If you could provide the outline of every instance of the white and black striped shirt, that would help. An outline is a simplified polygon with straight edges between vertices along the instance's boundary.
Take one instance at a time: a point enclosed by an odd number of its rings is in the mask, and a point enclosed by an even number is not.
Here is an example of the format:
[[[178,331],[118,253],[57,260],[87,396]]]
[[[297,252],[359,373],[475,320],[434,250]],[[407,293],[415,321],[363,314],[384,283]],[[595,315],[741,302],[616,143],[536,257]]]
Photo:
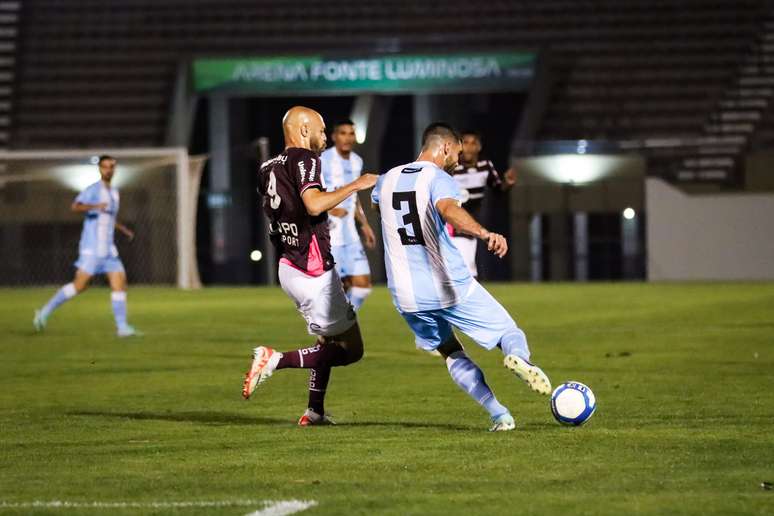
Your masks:
[[[484,197],[486,187],[495,188],[500,188],[502,184],[502,179],[490,160],[480,160],[471,166],[460,163],[454,170],[452,174],[461,189],[468,192],[468,198],[463,204],[464,208],[476,217],[478,216]]]

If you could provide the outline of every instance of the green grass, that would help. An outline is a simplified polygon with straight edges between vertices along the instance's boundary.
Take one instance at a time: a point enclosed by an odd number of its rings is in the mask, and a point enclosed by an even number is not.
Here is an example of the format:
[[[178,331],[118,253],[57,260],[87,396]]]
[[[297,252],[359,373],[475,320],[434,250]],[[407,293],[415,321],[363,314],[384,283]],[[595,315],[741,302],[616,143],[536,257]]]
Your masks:
[[[32,310],[53,294],[53,289],[0,290],[0,503],[60,500],[84,502],[315,499],[319,504],[303,514],[774,514],[774,493],[759,486],[774,477],[774,284],[678,284],[500,285],[488,287],[527,332],[535,359],[556,383],[576,379],[589,385],[598,397],[598,411],[586,427],[568,429],[553,422],[547,400],[532,393],[503,368],[499,352],[486,352],[465,341],[500,400],[513,411],[518,426],[514,432],[489,434],[486,414],[452,383],[441,360],[415,350],[409,329],[394,310],[385,287],[376,289],[359,316],[367,350],[361,363],[333,371],[327,406],[340,423],[337,427],[299,428],[294,425],[306,405],[306,372],[281,370],[246,403],[240,396],[241,381],[254,343],[268,343],[282,350],[310,344],[300,317],[280,289],[206,289],[197,293],[155,288],[132,288],[129,297],[130,321],[147,334],[143,339],[121,340],[114,338],[108,291],[96,288],[60,308],[43,335],[31,333]],[[0,514],[153,514],[152,509],[0,509]],[[155,509],[155,513],[243,515],[261,507]]]

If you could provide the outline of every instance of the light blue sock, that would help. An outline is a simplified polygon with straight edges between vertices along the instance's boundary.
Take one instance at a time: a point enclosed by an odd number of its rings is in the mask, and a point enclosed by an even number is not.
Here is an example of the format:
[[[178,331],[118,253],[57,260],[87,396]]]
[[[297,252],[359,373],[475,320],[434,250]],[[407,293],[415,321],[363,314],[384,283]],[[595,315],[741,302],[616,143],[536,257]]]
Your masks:
[[[360,287],[351,287],[347,292],[347,296],[356,312],[357,312],[373,289],[370,288]]]
[[[525,360],[529,361],[530,353],[525,333],[517,327],[515,327],[504,334],[500,342],[500,346],[505,356],[506,355],[515,355]]]
[[[499,403],[494,394],[487,384],[482,371],[463,351],[458,351],[449,356],[446,360],[448,370],[453,380],[459,387],[465,391],[478,403],[485,408],[492,418],[494,418],[509,413],[508,409]]]
[[[125,291],[115,291],[111,293],[111,301],[113,313],[117,328],[121,329],[127,325],[127,304],[126,300],[127,296]]]
[[[59,289],[55,294],[41,310],[41,314],[44,319],[48,318],[54,310],[77,294],[77,292],[73,283],[68,283]]]

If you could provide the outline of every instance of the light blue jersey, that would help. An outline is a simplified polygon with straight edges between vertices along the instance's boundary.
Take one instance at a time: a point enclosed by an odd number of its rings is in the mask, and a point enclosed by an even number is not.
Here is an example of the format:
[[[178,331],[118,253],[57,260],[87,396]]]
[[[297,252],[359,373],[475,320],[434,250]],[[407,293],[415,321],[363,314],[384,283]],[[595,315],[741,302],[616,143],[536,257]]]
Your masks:
[[[93,257],[99,259],[118,256],[117,248],[114,244],[114,232],[116,219],[119,208],[119,195],[118,191],[105,185],[101,180],[84,189],[76,198],[74,202],[86,204],[95,204],[106,203],[108,207],[104,210],[91,210],[86,212],[79,246],[79,253],[81,258]]]
[[[321,153],[320,157],[324,188],[328,191],[334,191],[357,179],[362,174],[363,160],[356,153],[350,152],[349,159],[343,159],[334,146]],[[347,214],[343,217],[328,216],[331,245],[336,246],[347,245],[360,242],[355,223],[355,216],[357,194],[353,194],[336,207],[346,210]]]
[[[385,263],[389,287],[396,307],[402,312],[415,312],[442,309],[458,304],[467,297],[474,284],[473,280],[458,249],[454,245],[445,228],[445,223],[436,208],[436,203],[442,199],[461,200],[461,193],[457,184],[452,177],[433,163],[422,161],[396,167],[379,177],[372,193],[372,201],[379,205],[385,254]]]

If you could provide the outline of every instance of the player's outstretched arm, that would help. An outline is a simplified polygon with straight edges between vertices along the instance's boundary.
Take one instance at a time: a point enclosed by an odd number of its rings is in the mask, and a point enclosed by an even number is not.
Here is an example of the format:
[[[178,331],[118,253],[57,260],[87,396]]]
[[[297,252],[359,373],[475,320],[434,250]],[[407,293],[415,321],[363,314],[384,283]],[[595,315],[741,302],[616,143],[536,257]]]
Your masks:
[[[473,236],[487,242],[488,250],[497,256],[501,258],[507,253],[508,249],[507,242],[503,236],[497,233],[490,232],[478,223],[464,208],[460,207],[456,199],[440,199],[435,205],[444,220],[452,226],[456,232]]]
[[[356,180],[332,192],[326,192],[312,188],[310,188],[303,192],[302,199],[309,215],[316,216],[328,211],[338,205],[352,194],[359,191],[371,188],[375,185],[378,176],[371,174],[363,174]]]
[[[96,210],[103,211],[108,207],[108,203],[88,204],[78,202],[74,202],[71,206],[71,211],[78,213],[84,213],[89,211]]]

